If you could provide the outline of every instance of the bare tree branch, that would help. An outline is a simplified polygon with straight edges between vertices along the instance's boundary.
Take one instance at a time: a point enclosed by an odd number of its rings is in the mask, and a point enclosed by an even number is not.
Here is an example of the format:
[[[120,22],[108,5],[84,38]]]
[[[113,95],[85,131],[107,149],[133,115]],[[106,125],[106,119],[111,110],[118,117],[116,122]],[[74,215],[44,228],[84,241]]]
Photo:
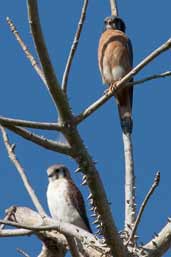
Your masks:
[[[155,50],[144,59],[135,67],[126,75],[119,81],[118,81],[117,85],[118,89],[115,91],[119,91],[122,88],[126,86],[127,86],[127,84],[126,82],[135,75],[141,70],[149,63],[155,58],[161,54],[162,53],[166,51],[170,48],[171,48],[171,39],[170,37],[165,43]],[[104,95],[95,102],[92,104],[76,117],[75,120],[77,124],[84,120],[94,112],[101,106],[109,99],[112,97],[114,92],[110,92],[110,93]]]
[[[111,15],[118,16],[119,15],[118,12],[117,4],[117,0],[110,0],[111,14]]]
[[[160,74],[156,74],[142,79],[136,81],[130,82],[127,83],[127,86],[132,86],[133,84],[133,86],[141,84],[148,81],[161,78],[170,77],[171,75],[171,71],[167,71],[165,72]]]
[[[14,210],[15,210],[15,206],[13,206],[9,209],[8,210],[8,211],[5,216],[4,219],[4,221],[6,221],[10,219],[11,215],[12,215]],[[0,227],[0,231],[4,229],[5,225],[3,224],[1,224]]]
[[[11,146],[6,132],[4,128],[2,126],[0,127],[2,134],[3,140],[8,153],[8,155],[10,159],[16,168],[23,182],[24,186],[26,189],[31,199],[37,210],[42,218],[43,219],[47,216],[46,213],[43,208],[36,194],[31,185],[27,176],[26,175],[24,170],[19,161],[19,159],[18,161],[14,152],[14,148]]]
[[[4,126],[8,129],[19,135],[24,138],[32,142],[36,143],[36,144],[45,148],[49,150],[56,151],[54,152],[62,153],[67,155],[72,156],[72,149],[67,145],[62,143],[58,143],[52,140],[50,140],[38,135],[27,130],[16,126],[11,126],[7,125],[9,126]]]
[[[136,220],[134,225],[130,236],[127,242],[127,244],[131,241],[136,232],[138,225],[139,224],[144,210],[146,206],[149,199],[158,185],[159,185],[160,179],[160,172],[157,172],[155,176],[155,177],[154,181],[152,185],[143,202],[138,213]]]
[[[42,69],[41,69],[33,56],[24,42],[20,36],[12,20],[8,17],[6,19],[11,31],[15,37],[17,41],[21,47],[24,52],[26,56],[37,73],[45,85],[47,85],[46,80],[43,73]]]
[[[23,229],[5,229],[1,231],[0,232],[0,238],[3,237],[13,237],[24,236],[28,236],[33,234],[33,232],[29,230]]]
[[[33,232],[48,231],[52,230],[56,230],[61,233],[67,236],[71,236],[76,238],[88,246],[95,247],[97,250],[98,248],[100,252],[103,252],[103,246],[95,237],[95,236],[81,228],[71,224],[62,222],[57,222],[57,221],[50,218],[48,220],[49,225],[33,226],[27,225],[23,223],[20,223],[22,224],[12,221],[8,221],[0,220],[0,224],[4,224],[15,227],[33,231]]]
[[[32,128],[37,129],[48,130],[63,131],[63,129],[61,125],[57,123],[40,122],[29,121],[27,120],[14,119],[0,116],[0,124],[4,126],[8,126],[8,125],[12,126],[16,126]]]
[[[16,249],[17,251],[18,252],[24,256],[26,257],[30,257],[26,252],[19,248]]]
[[[72,46],[71,47],[67,62],[63,76],[62,83],[62,88],[65,93],[66,93],[67,89],[67,86],[68,78],[73,59],[78,46],[79,40],[84,23],[86,15],[87,8],[88,4],[88,0],[84,0],[83,7],[82,6],[81,16],[78,24],[77,29]]]
[[[133,150],[132,143],[131,134],[123,134],[125,133],[122,134],[123,138],[124,147],[125,163],[125,229],[130,235],[132,228],[132,224],[136,223],[135,222],[136,211],[135,200],[135,182],[134,167],[133,154]]]
[[[144,244],[143,248],[142,248],[148,257],[159,257],[163,256],[166,252],[167,251],[168,251],[171,246],[171,222],[170,217],[168,221],[168,222],[164,228],[157,234],[156,234],[154,239],[149,242],[145,245]]]
[[[60,120],[65,124],[67,124],[66,128],[65,135],[69,143],[73,148],[72,150],[75,150],[75,158],[78,164],[82,169],[84,173],[87,177],[87,182],[90,188],[92,194],[93,200],[93,204],[97,206],[97,210],[103,222],[103,231],[106,241],[106,243],[110,246],[112,253],[119,257],[124,257],[126,251],[120,239],[115,225],[112,216],[111,211],[108,204],[106,194],[102,182],[96,169],[93,161],[91,157],[87,151],[78,132],[72,122],[73,116],[70,110],[70,107],[64,94],[60,88],[50,61],[41,30],[39,18],[38,14],[37,1],[35,0],[28,0],[29,21],[30,23],[34,39],[39,56],[50,91],[56,106],[58,108],[60,115]],[[98,200],[101,199],[101,201]]]
[[[70,120],[72,119],[72,115],[71,113],[69,104],[67,100],[66,96],[61,89],[53,68],[44,39],[44,38],[41,27],[39,18],[37,2],[36,0],[27,0],[29,21],[33,37],[38,55],[42,66],[45,78],[47,82],[49,91],[57,110],[58,112],[59,110],[60,119],[61,121],[65,120]]]

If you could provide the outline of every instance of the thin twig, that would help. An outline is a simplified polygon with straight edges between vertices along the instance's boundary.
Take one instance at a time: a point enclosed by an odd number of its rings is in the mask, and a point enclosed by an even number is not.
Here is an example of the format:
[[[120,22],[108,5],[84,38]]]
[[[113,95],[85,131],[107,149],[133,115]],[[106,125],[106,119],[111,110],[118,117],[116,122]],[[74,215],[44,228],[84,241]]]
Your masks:
[[[155,176],[155,177],[154,181],[152,185],[143,202],[138,213],[136,220],[134,225],[130,236],[126,244],[127,246],[128,244],[133,238],[136,232],[138,225],[139,224],[144,210],[150,197],[151,197],[154,191],[159,184],[160,180],[160,172],[157,172]]]
[[[12,20],[8,17],[6,18],[7,24],[8,24],[11,31],[15,37],[17,41],[21,47],[24,52],[26,56],[37,73],[45,85],[47,85],[47,83],[42,70],[39,66],[35,59],[24,42],[16,28]]]
[[[44,130],[48,130],[63,131],[63,129],[61,125],[57,123],[40,122],[36,122],[27,120],[14,119],[0,116],[0,124],[4,126],[9,126],[7,125],[16,126],[31,128]]]
[[[30,257],[26,252],[19,248],[16,248],[17,252],[18,252],[24,256],[26,257]]]
[[[163,52],[164,52],[170,48],[171,48],[171,38],[165,42],[165,43],[155,50],[144,59],[135,67],[117,83],[118,91],[124,87],[128,86],[126,82],[135,75],[141,70],[149,63]],[[76,117],[75,120],[77,124],[84,120],[94,112],[108,100],[113,96],[113,92],[108,93],[110,94],[106,94],[104,95],[95,102],[92,104]]]
[[[111,11],[111,15],[118,16],[119,15],[118,12],[117,4],[117,0],[110,0]]]
[[[13,213],[16,207],[15,206],[12,206],[12,208],[11,206],[9,210],[8,208],[8,211],[4,218],[4,221],[6,221],[10,219],[11,215],[13,215]],[[0,231],[4,229],[5,225],[6,224],[1,224],[0,227]]]
[[[13,163],[17,170],[23,182],[24,186],[26,189],[32,201],[41,217],[44,218],[47,216],[46,213],[43,208],[37,196],[30,183],[28,178],[25,173],[24,169],[21,165],[14,152],[14,147],[10,144],[7,133],[6,133],[5,129],[1,126],[0,128],[2,133],[3,140],[8,153],[8,155],[10,159]]]
[[[80,37],[81,33],[84,23],[86,15],[87,8],[88,4],[88,0],[84,0],[84,1],[81,13],[80,20],[79,20],[75,36],[71,47],[67,62],[63,76],[62,83],[62,89],[66,94],[67,88],[67,84],[70,70],[75,53],[76,52]]]
[[[169,77],[171,77],[171,71],[166,71],[166,72],[159,74],[155,74],[145,78],[131,82],[129,82],[128,81],[127,86],[133,86],[141,84],[151,80],[162,78]]]
[[[72,150],[67,144],[61,143],[59,141],[59,143],[52,140],[50,140],[42,136],[40,136],[25,129],[15,126],[11,126],[7,125],[9,126],[4,126],[8,129],[19,135],[27,140],[28,140],[37,144],[38,145],[43,147],[49,150],[57,152],[71,156],[72,156]]]

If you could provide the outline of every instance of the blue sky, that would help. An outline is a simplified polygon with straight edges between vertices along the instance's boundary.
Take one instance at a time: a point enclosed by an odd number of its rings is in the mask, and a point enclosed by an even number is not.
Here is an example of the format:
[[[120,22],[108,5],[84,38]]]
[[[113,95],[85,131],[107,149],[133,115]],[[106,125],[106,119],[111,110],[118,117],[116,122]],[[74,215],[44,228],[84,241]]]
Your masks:
[[[171,194],[170,185],[171,178],[170,165],[170,145],[171,141],[170,134],[171,129],[170,112],[170,97],[171,91],[170,78],[152,81],[136,87],[134,91],[134,102],[133,106],[134,126],[133,136],[135,167],[137,190],[137,202],[138,208],[152,183],[157,170],[161,171],[161,182],[145,210],[139,229],[140,241],[146,242],[167,223],[167,217],[171,215],[170,198]],[[1,86],[0,103],[1,116],[41,121],[56,121],[56,114],[55,109],[47,91],[21,50],[8,28],[5,20],[6,16],[12,18],[21,34],[31,51],[35,54],[27,20],[26,1],[13,1],[8,0],[1,2],[0,23]],[[113,98],[93,115],[80,125],[79,129],[82,137],[92,156],[97,162],[97,167],[104,183],[118,229],[122,230],[124,217],[124,167],[122,138],[116,105]],[[103,18],[110,15],[109,1],[101,0],[99,1],[90,1],[85,24],[76,56],[74,60],[69,79],[69,97],[74,113],[78,113],[101,96],[106,88],[102,84],[97,64],[97,51],[98,41],[103,28]],[[132,41],[134,52],[134,66],[152,51],[168,39],[171,35],[169,18],[170,19],[171,0],[165,0],[163,6],[160,1],[140,1],[132,0],[130,5],[129,1],[119,0],[119,12],[127,26],[127,33]],[[61,81],[64,68],[80,14],[82,1],[39,1],[41,20],[49,52],[53,62],[59,81]],[[54,163],[65,163],[73,171],[76,167],[75,162],[67,157],[41,148],[18,137],[9,132],[11,142],[17,144],[16,153],[27,173],[43,205],[47,211],[46,195],[47,181],[46,170],[48,166]],[[2,218],[5,209],[12,205],[27,206],[34,208],[14,167],[9,160],[0,137],[0,200],[1,204],[0,213]],[[42,244],[34,237],[29,238],[5,238],[0,240],[1,251],[7,256],[20,256],[16,251],[17,247],[24,249],[32,256],[37,256]],[[138,79],[150,75],[160,73],[170,69],[171,52],[169,51],[160,56],[135,77]],[[88,195],[87,188],[80,187],[81,176],[73,174],[73,179],[84,194],[85,200]],[[39,133],[53,139],[59,139],[60,135],[55,133],[39,131]]]

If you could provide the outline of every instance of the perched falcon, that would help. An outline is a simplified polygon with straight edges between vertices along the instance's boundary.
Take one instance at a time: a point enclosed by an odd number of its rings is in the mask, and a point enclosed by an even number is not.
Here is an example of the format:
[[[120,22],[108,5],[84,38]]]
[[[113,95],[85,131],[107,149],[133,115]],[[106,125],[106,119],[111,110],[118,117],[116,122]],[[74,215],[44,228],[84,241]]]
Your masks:
[[[49,182],[47,192],[47,199],[50,212],[52,217],[57,220],[73,224],[92,233],[88,220],[86,213],[84,202],[83,198],[81,193],[74,183],[71,177],[68,169],[64,165],[56,164],[49,167],[47,171]]]
[[[99,41],[98,54],[98,62],[103,82],[109,85],[109,90],[116,87],[116,82],[120,80],[124,76],[132,69],[133,61],[133,54],[131,42],[125,33],[125,25],[121,18],[115,16],[111,16],[104,19],[105,26],[105,30],[102,34]],[[124,133],[132,133],[132,111],[133,91],[133,87],[125,87],[118,92],[116,96],[121,123],[121,126]]]

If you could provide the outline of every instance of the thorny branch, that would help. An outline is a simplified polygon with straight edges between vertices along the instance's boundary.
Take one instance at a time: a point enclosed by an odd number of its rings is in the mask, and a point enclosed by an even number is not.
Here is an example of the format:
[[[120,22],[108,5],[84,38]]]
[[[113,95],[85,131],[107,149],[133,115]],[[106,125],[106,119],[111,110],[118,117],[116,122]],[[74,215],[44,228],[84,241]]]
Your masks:
[[[168,217],[168,222],[165,226],[159,233],[155,233],[155,237],[149,242],[145,245],[144,245],[142,249],[147,256],[150,257],[160,257],[164,255],[167,250],[171,247],[171,219],[169,218]]]
[[[35,143],[36,144],[45,148],[49,150],[56,151],[54,152],[62,153],[66,155],[72,156],[72,152],[70,147],[66,144],[62,143],[59,142],[59,143],[52,140],[50,140],[42,136],[40,136],[25,129],[15,126],[13,126],[7,125],[6,128],[12,131],[18,135],[19,135],[27,140],[28,140]]]
[[[41,28],[39,19],[37,1],[35,0],[27,0],[28,6],[29,20],[31,27],[32,32],[36,47],[42,66],[49,89],[49,90],[54,101],[55,105],[59,112],[60,116],[60,122],[64,123],[64,124],[68,123],[67,128],[64,134],[69,143],[73,148],[75,159],[82,170],[86,176],[87,185],[88,184],[92,194],[92,202],[93,206],[96,206],[98,214],[100,216],[103,223],[103,232],[106,242],[111,249],[112,254],[118,257],[122,257],[126,256],[126,250],[123,245],[122,241],[120,240],[116,226],[113,220],[111,211],[109,207],[105,191],[101,180],[98,172],[91,157],[87,151],[78,132],[76,128],[72,123],[73,119],[69,104],[65,95],[62,91],[60,87],[54,72],[48,53],[44,40]]]
[[[84,23],[86,15],[86,11],[88,6],[88,0],[84,0],[83,7],[82,6],[81,16],[78,25],[77,29],[72,46],[71,47],[67,62],[63,76],[62,83],[62,88],[65,93],[66,93],[67,89],[67,86],[68,78],[73,59],[78,46],[79,40]]]
[[[159,184],[160,180],[160,172],[157,172],[155,176],[155,177],[154,181],[152,185],[143,202],[138,213],[136,220],[134,225],[130,236],[126,244],[128,244],[133,238],[136,232],[138,225],[139,224],[144,210],[150,197],[151,197],[154,191]]]

